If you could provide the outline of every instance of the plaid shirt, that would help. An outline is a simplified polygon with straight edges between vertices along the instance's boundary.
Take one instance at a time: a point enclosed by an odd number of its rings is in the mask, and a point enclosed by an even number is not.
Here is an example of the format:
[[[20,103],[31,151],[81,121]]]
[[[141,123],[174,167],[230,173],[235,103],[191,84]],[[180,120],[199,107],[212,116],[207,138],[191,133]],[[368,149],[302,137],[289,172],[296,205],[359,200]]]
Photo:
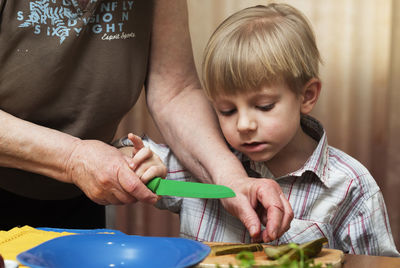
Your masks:
[[[311,117],[302,117],[302,126],[304,131],[319,142],[317,147],[311,156],[301,169],[279,178],[274,178],[264,163],[251,161],[241,154],[236,153],[251,177],[273,178],[278,182],[291,205],[294,213],[294,218],[288,231],[278,239],[271,243],[275,245],[291,242],[302,243],[325,236],[329,242],[328,247],[342,250],[346,253],[357,254],[391,256],[400,256],[395,246],[391,232],[387,212],[382,194],[374,179],[365,167],[356,160],[345,153],[328,145],[326,135],[320,123]],[[202,241],[237,242],[250,243],[250,236],[243,224],[224,209],[219,200],[172,197],[164,197],[155,205],[159,208],[166,209],[180,214],[180,232],[182,237]],[[150,140],[145,140],[145,144],[158,154],[170,170],[166,179],[174,180],[197,181],[179,163],[167,146],[154,143]]]

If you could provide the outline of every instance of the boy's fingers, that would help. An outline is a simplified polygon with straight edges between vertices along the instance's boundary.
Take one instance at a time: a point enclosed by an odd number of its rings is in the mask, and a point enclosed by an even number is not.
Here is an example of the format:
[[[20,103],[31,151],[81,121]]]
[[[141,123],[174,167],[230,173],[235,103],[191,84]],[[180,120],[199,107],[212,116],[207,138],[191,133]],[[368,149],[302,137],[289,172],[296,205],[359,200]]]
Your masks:
[[[139,177],[140,177],[142,181],[146,183],[155,177],[160,177],[165,178],[167,174],[167,168],[162,164],[161,163],[156,165],[156,164],[149,162],[144,162],[138,167],[134,170],[135,174]]]
[[[128,138],[133,144],[133,155],[134,155],[140,150],[144,147],[144,145],[142,140],[139,136],[132,134],[134,133],[130,133],[128,134]]]
[[[151,150],[149,148],[145,147],[144,147],[133,156],[132,161],[135,167],[133,168],[135,168],[143,164],[145,164],[145,161],[153,156],[153,154]]]
[[[156,177],[160,177],[165,178],[166,174],[166,168],[162,166],[151,166],[151,167],[147,169],[141,177],[141,179],[145,184],[151,180]]]

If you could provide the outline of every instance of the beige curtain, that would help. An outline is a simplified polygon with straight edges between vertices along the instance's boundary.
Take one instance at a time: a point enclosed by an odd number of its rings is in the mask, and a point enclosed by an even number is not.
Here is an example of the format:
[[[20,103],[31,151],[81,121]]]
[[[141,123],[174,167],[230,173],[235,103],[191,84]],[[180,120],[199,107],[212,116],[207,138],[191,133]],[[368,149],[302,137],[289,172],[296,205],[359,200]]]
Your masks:
[[[294,0],[278,2],[286,2],[298,8],[308,16],[314,28],[324,63],[320,70],[323,87],[319,102],[313,113],[324,125],[327,131],[329,143],[355,157],[370,170],[383,192],[389,213],[392,230],[396,243],[400,246],[400,210],[395,207],[400,201],[400,160],[400,114],[400,50],[400,2],[396,0]],[[190,26],[196,63],[199,71],[203,49],[209,37],[217,25],[228,15],[242,8],[258,4],[265,4],[270,1],[218,0],[189,0]],[[177,236],[179,222],[178,217],[167,212],[160,212],[150,207],[137,204],[133,205],[109,209],[110,225],[132,234]],[[130,131],[135,131],[140,134],[144,132],[161,143],[161,137],[148,116],[143,97],[123,122],[118,135],[123,135]]]

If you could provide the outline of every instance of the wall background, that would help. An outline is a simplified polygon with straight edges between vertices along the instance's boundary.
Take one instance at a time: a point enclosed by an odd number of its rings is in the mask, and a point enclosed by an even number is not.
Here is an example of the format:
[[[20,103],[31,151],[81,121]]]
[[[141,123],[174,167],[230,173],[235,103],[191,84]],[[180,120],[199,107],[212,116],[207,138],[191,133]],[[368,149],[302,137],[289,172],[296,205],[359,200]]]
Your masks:
[[[400,244],[400,210],[396,208],[400,201],[400,142],[400,66],[400,0],[290,0],[277,2],[286,2],[296,7],[306,14],[313,26],[324,63],[320,70],[323,85],[320,99],[313,113],[325,126],[330,144],[346,152],[356,158],[370,170],[383,192],[388,210],[393,234],[398,248]],[[165,211],[159,211],[148,205],[137,204],[108,208],[108,221],[110,227],[117,228],[127,233],[157,236],[179,236],[179,220],[177,216]],[[200,71],[202,53],[208,39],[218,24],[229,15],[245,7],[261,4],[266,4],[271,1],[241,0],[188,0],[193,49],[197,67]],[[129,130],[139,134],[145,133],[160,143],[164,141],[149,117],[142,95],[137,104],[121,123],[117,136],[125,135]]]

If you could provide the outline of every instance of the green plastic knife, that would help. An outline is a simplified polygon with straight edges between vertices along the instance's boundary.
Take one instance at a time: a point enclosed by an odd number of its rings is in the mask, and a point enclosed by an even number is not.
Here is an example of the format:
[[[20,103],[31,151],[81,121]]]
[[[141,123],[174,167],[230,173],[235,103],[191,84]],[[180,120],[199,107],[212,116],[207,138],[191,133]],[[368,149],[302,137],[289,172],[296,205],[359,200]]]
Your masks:
[[[228,187],[220,185],[193,182],[189,182],[170,180],[164,179],[157,177],[148,182],[146,186],[153,192],[158,195],[177,196],[181,197],[202,198],[227,198],[236,196],[233,190]]]

